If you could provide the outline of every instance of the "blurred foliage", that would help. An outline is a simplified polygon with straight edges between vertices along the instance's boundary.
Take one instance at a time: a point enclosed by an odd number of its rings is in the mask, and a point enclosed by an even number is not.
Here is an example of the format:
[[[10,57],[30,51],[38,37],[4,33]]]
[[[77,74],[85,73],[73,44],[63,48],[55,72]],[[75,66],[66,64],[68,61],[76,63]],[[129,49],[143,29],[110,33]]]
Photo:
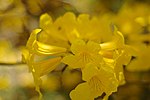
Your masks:
[[[100,16],[101,21],[102,32],[106,34],[109,33],[108,25],[114,23],[118,28],[118,30],[122,32],[125,38],[125,42],[129,45],[135,48],[135,53],[130,63],[126,66],[124,71],[125,73],[126,84],[118,88],[118,92],[110,96],[109,100],[149,100],[150,98],[149,93],[150,95],[150,61],[149,63],[150,55],[150,0],[0,0],[0,63],[0,100],[38,100],[38,94],[35,90],[32,76],[27,70],[27,66],[23,64],[21,56],[21,51],[24,47],[29,37],[32,30],[39,27],[39,20],[41,15],[45,13],[51,16],[53,20],[57,19],[60,16],[69,11],[74,12],[77,16],[81,13],[86,13],[92,16]],[[49,74],[43,77],[42,76],[43,83],[41,87],[42,92],[45,100],[69,100],[69,92],[76,87],[80,83],[84,81],[81,78],[81,72],[77,70],[71,70],[63,67],[59,67]],[[105,39],[106,37],[109,41],[109,36],[106,35]],[[96,99],[99,100],[99,98]]]

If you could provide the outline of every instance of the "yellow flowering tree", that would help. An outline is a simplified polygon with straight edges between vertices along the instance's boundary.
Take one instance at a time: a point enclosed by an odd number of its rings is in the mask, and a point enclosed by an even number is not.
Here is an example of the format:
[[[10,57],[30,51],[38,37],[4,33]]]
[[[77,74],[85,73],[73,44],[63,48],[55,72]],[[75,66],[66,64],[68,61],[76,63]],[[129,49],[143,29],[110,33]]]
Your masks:
[[[40,29],[35,29],[31,34],[27,43],[26,47],[23,51],[23,60],[28,64],[29,68],[33,75],[36,87],[36,89],[39,93],[42,100],[42,95],[40,91],[41,79],[40,77],[47,74],[52,71],[64,64],[63,67],[67,66],[70,70],[75,69],[81,71],[82,77],[83,82],[78,85],[75,89],[70,92],[70,98],[73,100],[80,100],[78,99],[87,100],[93,100],[100,96],[106,100],[112,93],[117,91],[117,87],[125,82],[124,78],[123,69],[123,65],[127,65],[130,61],[132,52],[131,48],[124,43],[124,38],[123,36],[114,25],[112,32],[108,32],[103,33],[103,29],[100,27],[103,27],[103,22],[102,24],[99,16],[91,17],[87,14],[81,14],[77,17],[72,12],[68,12],[54,21],[53,21],[51,17],[47,14],[43,14],[40,18]]]

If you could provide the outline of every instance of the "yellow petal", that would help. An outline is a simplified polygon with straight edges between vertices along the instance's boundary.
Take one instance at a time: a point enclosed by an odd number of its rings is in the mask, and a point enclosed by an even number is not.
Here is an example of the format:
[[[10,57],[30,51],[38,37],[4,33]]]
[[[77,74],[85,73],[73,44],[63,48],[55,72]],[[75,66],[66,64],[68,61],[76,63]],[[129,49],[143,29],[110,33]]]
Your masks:
[[[71,46],[71,51],[75,54],[79,53],[83,51],[86,44],[83,40],[79,39],[75,40]]]
[[[94,100],[94,97],[91,96],[91,93],[89,85],[86,83],[82,83],[78,85],[75,89],[70,92],[70,94],[71,100]]]
[[[37,40],[37,35],[41,30],[42,29],[38,29],[34,30],[31,34],[27,43],[27,47],[30,52],[32,51],[33,52],[38,54],[47,55],[52,55],[66,52],[66,48],[54,46],[42,43],[38,41]]]
[[[27,46],[26,44],[27,48],[27,49],[31,50],[33,45],[34,45],[35,40],[36,42],[37,34],[42,30],[40,29],[36,29],[34,30],[33,30],[27,42]]]
[[[29,71],[31,72],[33,68],[34,56],[36,55],[32,54],[28,54],[30,55],[25,55],[28,57],[26,59],[22,58],[25,60],[29,67]]]
[[[68,50],[66,48],[54,46],[46,44],[36,41],[34,45],[35,52],[39,53],[37,54],[48,55],[54,55],[62,53],[64,53]]]
[[[60,63],[61,57],[57,57],[57,58],[50,59],[39,62],[33,64],[33,62],[31,66],[32,66],[32,72],[34,79],[36,90],[39,94],[39,100],[42,100],[42,94],[40,90],[40,88],[41,82],[42,82],[40,77],[46,74],[47,74],[56,68],[59,63]]]
[[[109,95],[113,93],[111,92],[116,92],[117,91],[117,87],[119,86],[118,80],[116,79],[115,74],[113,70],[113,69],[108,66],[104,66],[106,67],[101,68],[99,74],[99,79],[101,80],[102,84],[103,91],[107,94],[105,95]]]
[[[74,40],[75,40],[80,37],[80,36],[79,32],[75,29],[72,30],[74,31],[72,31],[68,34],[67,35],[69,42],[72,44]]]
[[[112,40],[112,41],[100,44],[100,45],[103,51],[104,50],[114,50],[118,48],[123,48],[124,46],[124,37],[121,32],[118,31],[116,27],[114,27],[114,36]]]
[[[82,71],[82,79],[85,81],[89,81],[93,76],[97,75],[99,71],[98,70],[94,65],[90,64],[86,65],[86,66]]]
[[[71,30],[75,28],[76,22],[76,18],[75,14],[71,12],[67,12],[67,14],[66,12],[62,19],[63,23],[62,21],[62,26],[64,26],[69,32],[70,28]]]
[[[90,16],[87,14],[80,14],[77,19],[78,22],[82,24],[85,22],[89,22],[90,21],[89,18]]]
[[[22,53],[22,61],[25,63],[29,56],[29,51],[25,48],[23,48],[21,49]]]
[[[88,51],[90,51],[92,53],[100,53],[98,52],[102,49],[101,48],[99,44],[92,41],[88,41],[87,45],[88,49]]]
[[[50,25],[48,24],[52,24],[52,18],[46,13],[42,15],[41,14],[40,21],[40,28],[44,29],[48,29],[46,28]]]
[[[71,51],[75,54],[83,52],[86,52],[98,54],[101,48],[99,44],[92,41],[88,41],[87,44],[86,44],[84,40],[78,39],[77,39],[72,43],[71,47]]]
[[[42,76],[49,73],[50,72],[55,69],[60,62],[61,61],[61,57],[58,57],[54,58],[42,61],[38,62],[35,62],[33,66],[34,66],[34,71],[32,72],[36,71],[34,72],[38,75],[36,76]]]
[[[83,67],[83,63],[81,58],[78,57],[73,55],[67,55],[69,56],[65,56],[62,60],[62,62],[68,65],[70,65],[68,66],[74,69]]]

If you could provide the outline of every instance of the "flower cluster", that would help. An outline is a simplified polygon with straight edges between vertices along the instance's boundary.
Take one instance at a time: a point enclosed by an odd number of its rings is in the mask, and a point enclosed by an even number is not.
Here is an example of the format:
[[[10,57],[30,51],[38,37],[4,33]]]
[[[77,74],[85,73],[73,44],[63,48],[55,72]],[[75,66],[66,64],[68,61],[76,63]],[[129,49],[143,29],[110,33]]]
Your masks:
[[[99,17],[91,17],[87,14],[80,14],[77,18],[72,12],[68,12],[54,21],[53,21],[51,17],[47,14],[43,14],[40,18],[40,29],[35,29],[31,34],[27,43],[26,48],[23,52],[24,61],[28,64],[29,68],[33,75],[36,86],[36,89],[41,95],[39,87],[41,83],[41,79],[40,77],[47,74],[63,64],[69,68],[70,70],[75,69],[79,70],[82,74],[82,78],[83,82],[78,85],[75,89],[70,92],[70,96],[72,100],[94,100],[94,98],[98,98],[99,96],[103,96],[103,99],[107,99],[112,93],[117,91],[118,86],[125,83],[123,71],[123,65],[127,65],[131,58],[131,47],[127,46],[124,42],[124,38],[121,32],[120,33],[114,25],[112,29],[112,32],[104,33],[102,28],[104,23],[101,23]]]

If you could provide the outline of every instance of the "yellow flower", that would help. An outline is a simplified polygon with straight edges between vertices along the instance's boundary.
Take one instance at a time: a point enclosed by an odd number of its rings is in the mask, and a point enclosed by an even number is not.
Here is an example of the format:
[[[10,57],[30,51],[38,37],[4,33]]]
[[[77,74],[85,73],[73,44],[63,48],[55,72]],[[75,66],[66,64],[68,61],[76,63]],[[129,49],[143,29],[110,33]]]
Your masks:
[[[127,70],[132,71],[146,71],[150,70],[150,61],[149,63],[150,56],[149,51],[150,53],[150,46],[147,46],[143,44],[139,44],[137,45],[139,46],[135,45],[136,50],[135,59],[134,58],[128,66],[127,65]]]
[[[82,74],[83,80],[87,82],[85,82],[80,84],[74,89],[76,90],[71,91],[70,95],[72,100],[80,100],[78,99],[85,100],[93,100],[99,96],[101,96],[104,92],[105,94],[105,95],[103,99],[103,100],[107,100],[108,96],[113,92],[117,91],[118,84],[118,80],[116,78],[112,68],[106,65],[104,65],[99,69],[93,65],[91,64],[89,64],[83,69]]]
[[[111,31],[109,31],[109,25],[107,25],[108,23],[111,24],[107,20],[111,18],[109,16],[99,17],[91,17],[87,14],[81,14],[77,17],[72,13],[70,12],[68,12],[64,14],[65,15],[58,18],[54,21],[52,19],[48,14],[43,14],[40,18],[40,27],[42,30],[40,35],[38,38],[41,42],[52,45],[68,48],[70,48],[70,43],[71,45],[73,41],[77,39],[82,39],[87,41],[90,40],[100,43],[101,41],[105,41],[109,39],[108,38],[110,39],[111,35]],[[100,27],[104,28],[102,32],[102,30]],[[104,31],[105,33],[105,34],[103,33]]]
[[[40,92],[39,87],[41,83],[41,81],[40,77],[50,72],[56,68],[57,66],[58,65],[59,65],[62,58],[56,54],[60,54],[66,51],[66,49],[65,48],[49,45],[42,43],[37,40],[37,34],[42,30],[38,29],[35,29],[37,30],[34,30],[31,34],[26,46],[28,48],[24,49],[23,50],[23,60],[28,64],[29,68],[30,71],[32,72],[34,79],[36,87],[36,89],[39,93],[42,96]],[[48,56],[47,55],[51,56],[53,55],[54,57],[50,59],[46,59],[43,61],[34,61],[36,60],[36,56],[42,56],[40,55],[44,55]]]
[[[76,89],[71,92],[71,97],[74,99],[91,100],[105,93],[106,95],[103,99],[107,99],[109,95],[113,92],[115,92],[122,80],[124,80],[123,76],[123,72],[122,65],[127,64],[131,58],[130,54],[130,50],[124,43],[124,39],[122,34],[114,27],[114,33],[110,35],[109,31],[104,31],[105,33],[104,35],[103,30],[99,28],[103,25],[98,21],[101,21],[99,17],[92,17],[90,20],[90,16],[86,14],[80,14],[77,18],[73,13],[68,12],[64,16],[60,17],[53,21],[51,17],[47,14],[42,15],[40,19],[40,28],[42,29],[37,29],[32,32],[26,46],[26,49],[23,50],[23,56],[24,60],[29,66],[29,68],[33,75],[36,87],[36,89],[39,93],[41,95],[39,87],[41,83],[40,77],[47,74],[55,69],[62,63],[69,66],[66,67],[73,69],[79,69],[82,73],[82,79],[86,82],[79,85]],[[108,41],[113,36],[113,39],[109,42],[105,42]],[[87,91],[86,92],[85,96],[83,91]],[[75,92],[79,90],[81,92]]]
[[[102,59],[101,55],[99,55],[99,53],[100,49],[101,49],[99,44],[91,41],[89,41],[86,43],[85,41],[78,39],[80,40],[76,40],[72,43],[71,48],[71,52],[74,53],[64,57],[62,61],[64,63],[68,65],[72,68],[81,68],[81,69],[85,67],[86,65],[87,64],[91,62],[94,62],[95,60],[99,60],[100,63]]]
[[[127,66],[127,70],[132,71],[145,71],[149,69],[148,65],[149,65],[147,61],[147,55],[149,55],[148,51],[150,41],[150,15],[149,11],[150,7],[145,3],[134,3],[134,7],[133,5],[125,4],[116,17],[115,22],[120,30],[127,38],[125,41],[131,46],[134,47],[134,51],[133,56],[137,58],[135,59]],[[148,47],[147,47],[143,45],[147,45]],[[134,53],[136,52],[137,54]],[[142,45],[144,46],[141,46]],[[128,50],[129,52],[129,49]]]
[[[122,84],[125,82],[124,78],[123,69],[123,65],[127,65],[130,62],[131,58],[131,57],[134,53],[134,52],[133,48],[132,48],[124,43],[124,38],[122,34],[122,33],[119,32],[115,26],[114,29],[114,35],[113,39],[109,42],[104,43],[100,44],[102,51],[101,49],[100,54],[102,54],[104,58],[105,62],[114,67],[114,71],[115,69],[117,79],[121,82],[119,83]]]
[[[124,38],[122,34],[118,31],[116,27],[114,27],[114,35],[113,39],[109,42],[104,43],[100,44],[90,41],[86,42],[82,40],[77,40],[72,43],[71,48],[71,53],[74,53],[64,57],[62,61],[66,64],[70,66],[72,68],[81,68],[82,73],[82,77],[84,81],[86,81],[87,82],[81,84],[74,90],[70,94],[73,100],[76,100],[82,97],[83,100],[91,100],[99,96],[104,92],[106,93],[105,100],[112,92],[116,91],[117,87],[125,82],[124,78],[123,69],[123,65],[127,65],[129,62],[131,58],[131,51],[132,51],[130,47],[125,45],[124,42]],[[81,93],[81,91],[87,91],[86,96],[84,93],[86,92]],[[87,66],[89,63],[93,65],[89,67],[87,67]],[[109,78],[113,80],[109,81],[108,79],[106,83],[105,81]],[[96,87],[95,91],[91,89],[95,87]],[[106,70],[101,70],[103,69],[107,69],[107,71],[108,73],[105,72]],[[103,81],[105,85],[106,84],[106,86],[103,86]],[[91,83],[93,85],[88,85]],[[103,75],[101,74],[99,73],[103,73]],[[96,89],[98,89],[100,90],[96,90]],[[95,68],[93,67],[96,66]],[[99,76],[104,76],[102,77]]]
[[[68,48],[70,45],[69,46],[69,41],[67,35],[67,33],[70,33],[72,29],[69,27],[67,29],[67,26],[69,26],[69,23],[70,22],[71,25],[72,23],[72,26],[70,27],[74,27],[73,26],[73,22],[75,15],[72,14],[72,13],[68,13],[66,14],[62,17],[60,17],[55,21],[53,22],[52,18],[47,14],[43,14],[40,18],[40,27],[42,30],[39,37],[38,38],[40,42],[45,43],[49,45],[52,45],[60,47]],[[68,23],[67,21],[65,23],[66,18],[68,18],[68,22],[69,21]]]
[[[115,24],[118,25],[119,30],[124,34],[129,36],[130,38],[130,34],[132,36],[134,34],[138,34],[139,32],[139,34],[143,33],[144,29],[144,27],[148,25],[149,21],[148,22],[149,18],[150,14],[149,15],[149,10],[150,8],[148,4],[144,3],[134,3],[134,6],[127,3],[125,3],[122,8],[121,8],[119,13],[118,13],[116,17],[114,17]]]

